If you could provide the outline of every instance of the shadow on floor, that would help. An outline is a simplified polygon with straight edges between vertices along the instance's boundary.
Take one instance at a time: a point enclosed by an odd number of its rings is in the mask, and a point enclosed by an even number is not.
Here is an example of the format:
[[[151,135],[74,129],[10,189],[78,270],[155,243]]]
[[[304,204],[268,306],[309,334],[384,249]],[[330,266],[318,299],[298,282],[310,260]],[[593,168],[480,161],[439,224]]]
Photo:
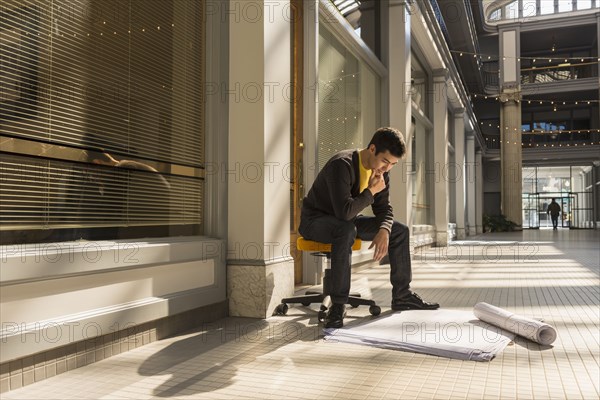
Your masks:
[[[317,341],[322,339],[321,325],[308,326],[296,321],[300,319],[306,321],[306,314],[296,318],[276,319],[276,322],[247,318],[228,318],[205,325],[195,334],[184,339],[180,339],[156,353],[143,362],[137,372],[143,376],[169,375],[168,379],[153,390],[153,395],[159,397],[171,397],[216,391],[231,385],[238,372],[238,368],[251,362],[262,356],[298,341]]]

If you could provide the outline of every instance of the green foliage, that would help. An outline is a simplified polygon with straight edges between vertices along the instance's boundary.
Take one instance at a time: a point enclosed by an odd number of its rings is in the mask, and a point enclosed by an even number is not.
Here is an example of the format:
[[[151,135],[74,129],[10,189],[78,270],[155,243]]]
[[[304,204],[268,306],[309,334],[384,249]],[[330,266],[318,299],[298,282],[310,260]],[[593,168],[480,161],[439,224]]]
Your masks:
[[[483,226],[484,232],[505,232],[514,231],[517,226],[517,224],[509,220],[503,215],[495,215],[491,216],[485,215],[483,217]]]

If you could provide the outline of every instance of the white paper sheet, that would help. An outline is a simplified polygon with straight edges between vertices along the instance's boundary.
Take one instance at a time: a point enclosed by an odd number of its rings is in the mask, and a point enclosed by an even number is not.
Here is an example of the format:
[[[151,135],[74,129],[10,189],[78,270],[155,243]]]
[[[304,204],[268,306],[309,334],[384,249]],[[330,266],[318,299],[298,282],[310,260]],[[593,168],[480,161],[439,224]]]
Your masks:
[[[452,310],[437,310],[433,311],[413,310],[370,319],[356,325],[339,329],[325,329],[325,339],[330,342],[355,343],[399,350],[403,350],[465,360],[488,361],[494,358],[514,338],[514,334],[477,319],[472,312]]]
[[[544,345],[550,345],[556,340],[557,332],[553,327],[540,321],[516,314],[481,301],[475,305],[473,312],[450,310],[415,310],[392,314],[364,321],[356,325],[338,329],[324,329],[326,341],[333,342],[355,343],[399,350],[403,350],[452,358],[479,361],[489,361],[502,351],[515,336],[519,335]]]

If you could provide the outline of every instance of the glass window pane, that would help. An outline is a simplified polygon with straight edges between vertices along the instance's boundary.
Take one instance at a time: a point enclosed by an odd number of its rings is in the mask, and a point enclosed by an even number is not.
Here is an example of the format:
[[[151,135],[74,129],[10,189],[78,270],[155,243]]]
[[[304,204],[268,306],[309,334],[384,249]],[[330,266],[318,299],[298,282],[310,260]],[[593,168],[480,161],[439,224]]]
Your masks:
[[[536,16],[536,0],[523,0],[523,17],[531,17]]]
[[[379,113],[380,85],[380,78],[376,73],[349,51],[345,45],[332,34],[322,23],[319,27],[319,85],[318,89],[319,99],[319,116],[318,127],[319,131],[318,158],[319,166],[323,166],[335,153],[345,149],[366,147],[365,140],[369,140],[380,123]]]
[[[559,12],[565,12],[572,11],[573,7],[573,1],[571,0],[559,0],[558,5],[559,3]]]
[[[579,10],[590,9],[592,6],[592,1],[590,0],[578,0],[577,3],[577,9]]]
[[[501,18],[501,9],[498,9],[494,11],[490,14],[489,20],[491,21],[500,20]]]
[[[377,44],[377,36],[380,23],[380,19],[378,11],[379,4],[379,0],[330,0],[338,11],[346,20],[350,24],[354,31],[377,56],[380,56]]]
[[[518,18],[518,2],[516,1],[505,7],[505,19],[514,19]]]
[[[166,236],[198,234],[202,227],[204,182],[201,177],[204,160],[204,78],[203,2],[171,0],[151,1],[58,0],[34,2],[21,0],[4,2],[0,8],[0,98],[7,89],[8,102],[0,99],[0,134],[12,137],[18,145],[10,159],[4,154],[0,158],[0,239],[1,244],[41,241],[96,240]],[[90,14],[104,16],[102,24]]]
[[[552,0],[542,0],[540,3],[540,13],[543,15],[550,14],[554,13],[554,1]]]
[[[357,113],[362,118],[356,117],[359,121],[359,129],[361,129],[364,139],[364,146],[365,148],[372,135],[380,126],[379,109],[380,111],[380,78],[365,62],[359,62],[360,73],[358,77],[360,87],[359,91],[361,104],[360,105],[361,112]]]

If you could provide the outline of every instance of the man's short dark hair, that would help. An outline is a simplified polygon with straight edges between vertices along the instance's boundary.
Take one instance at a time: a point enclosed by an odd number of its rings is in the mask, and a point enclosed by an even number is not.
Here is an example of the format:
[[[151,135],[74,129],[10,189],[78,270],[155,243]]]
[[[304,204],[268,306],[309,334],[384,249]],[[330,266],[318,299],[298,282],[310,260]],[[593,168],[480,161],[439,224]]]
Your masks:
[[[382,152],[389,151],[389,153],[395,157],[402,158],[406,152],[406,145],[402,133],[397,129],[390,127],[383,127],[378,129],[377,129],[369,143],[368,148],[371,144],[375,145],[375,154]]]

